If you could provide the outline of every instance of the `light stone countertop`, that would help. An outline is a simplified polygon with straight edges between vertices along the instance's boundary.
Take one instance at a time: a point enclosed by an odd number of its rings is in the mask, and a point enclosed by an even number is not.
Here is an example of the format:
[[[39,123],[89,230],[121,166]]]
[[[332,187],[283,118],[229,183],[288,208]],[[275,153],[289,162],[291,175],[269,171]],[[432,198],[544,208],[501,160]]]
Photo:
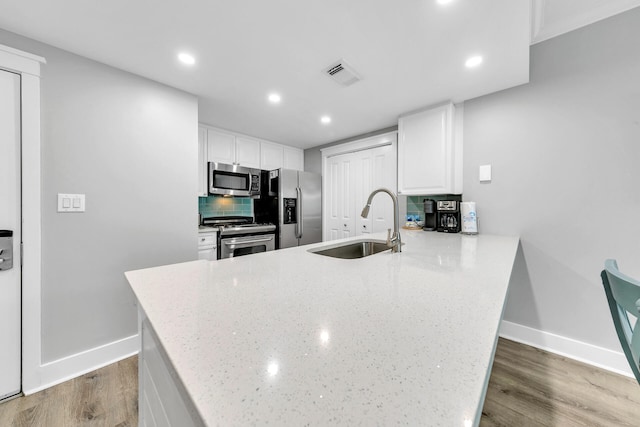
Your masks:
[[[216,261],[201,260],[125,273],[138,300],[172,364],[206,425],[432,425],[469,427],[479,422],[511,273],[519,241],[517,237],[482,235],[471,236],[419,231],[402,231],[403,247],[401,253],[384,252],[361,259],[345,260],[308,253],[309,248],[334,246],[336,241]],[[386,233],[373,236],[384,240]]]
[[[198,233],[218,232],[218,227],[213,226],[209,226],[199,225],[198,228]]]

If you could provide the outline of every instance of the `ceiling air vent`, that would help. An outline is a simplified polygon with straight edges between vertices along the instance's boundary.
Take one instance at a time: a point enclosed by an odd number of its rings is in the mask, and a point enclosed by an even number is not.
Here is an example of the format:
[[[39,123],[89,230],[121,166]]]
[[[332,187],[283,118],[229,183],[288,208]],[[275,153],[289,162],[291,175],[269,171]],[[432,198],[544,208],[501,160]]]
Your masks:
[[[344,86],[348,86],[353,84],[362,79],[357,72],[349,65],[343,60],[339,60],[339,61],[333,64],[324,70],[325,73],[335,81],[340,84]]]

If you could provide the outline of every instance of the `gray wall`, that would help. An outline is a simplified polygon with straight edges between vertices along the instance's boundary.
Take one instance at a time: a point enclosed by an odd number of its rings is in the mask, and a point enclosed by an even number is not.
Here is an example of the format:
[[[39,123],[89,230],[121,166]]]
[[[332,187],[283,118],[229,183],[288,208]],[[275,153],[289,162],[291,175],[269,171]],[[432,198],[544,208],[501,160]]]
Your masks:
[[[596,345],[620,351],[599,277],[605,258],[616,258],[622,270],[640,278],[640,222],[637,214],[640,210],[640,54],[640,8],[533,46],[531,50],[531,84],[465,102],[464,141],[464,200],[476,200],[481,233],[520,234],[522,249],[514,274],[505,316],[506,320]],[[493,181],[489,184],[478,183],[478,167],[483,164],[493,164]]]
[[[42,354],[43,362],[51,361],[121,339],[137,333],[134,299],[123,274],[127,270],[197,259],[197,132],[198,110],[196,97],[174,89],[37,42],[0,30],[0,43],[45,57],[47,61],[42,74]],[[86,213],[60,214],[56,212],[57,193],[86,193]]]

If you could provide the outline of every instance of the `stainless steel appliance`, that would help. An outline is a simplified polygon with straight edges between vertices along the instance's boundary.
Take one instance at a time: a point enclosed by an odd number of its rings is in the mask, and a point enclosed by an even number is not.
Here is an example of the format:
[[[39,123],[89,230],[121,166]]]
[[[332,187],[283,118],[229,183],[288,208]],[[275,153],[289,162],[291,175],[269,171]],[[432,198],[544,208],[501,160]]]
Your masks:
[[[437,231],[440,232],[456,233],[460,232],[460,217],[459,202],[450,200],[446,201],[437,201]]]
[[[276,236],[276,249],[305,245],[322,241],[322,226],[321,215],[322,211],[321,194],[321,175],[313,173],[286,169],[278,169],[270,171],[263,171],[262,187],[263,191],[260,199],[254,201],[254,209],[257,222],[272,222],[277,225]]]
[[[248,168],[237,165],[230,165],[221,163],[211,162],[208,165],[208,189],[210,194],[234,196],[243,196],[260,197],[260,192],[261,170]]]
[[[437,228],[436,223],[437,225],[437,213],[436,202],[431,199],[424,199],[424,222],[423,231],[435,231]]]
[[[276,246],[275,224],[255,223],[252,217],[212,217],[203,219],[203,225],[217,226],[218,230],[217,259],[229,258],[258,253],[275,250]]]

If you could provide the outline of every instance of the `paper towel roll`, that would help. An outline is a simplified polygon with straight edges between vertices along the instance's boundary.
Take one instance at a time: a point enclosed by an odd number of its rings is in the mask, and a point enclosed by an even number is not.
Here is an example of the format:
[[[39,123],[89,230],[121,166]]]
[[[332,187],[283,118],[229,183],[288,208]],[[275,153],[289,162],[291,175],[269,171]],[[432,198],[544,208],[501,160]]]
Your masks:
[[[478,234],[476,207],[476,202],[462,202],[460,208],[461,212],[462,224],[461,232],[465,234]]]

